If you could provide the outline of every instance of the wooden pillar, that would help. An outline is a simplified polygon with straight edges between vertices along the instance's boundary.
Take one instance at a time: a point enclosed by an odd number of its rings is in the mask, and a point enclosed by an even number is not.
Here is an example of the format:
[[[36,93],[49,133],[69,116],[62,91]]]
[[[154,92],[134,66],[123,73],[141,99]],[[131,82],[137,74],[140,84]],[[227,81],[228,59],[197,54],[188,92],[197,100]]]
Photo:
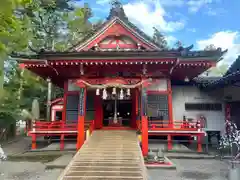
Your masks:
[[[167,84],[168,98],[168,106],[169,116],[169,120],[170,128],[173,128],[174,127],[173,122],[173,114],[172,99],[172,94],[171,81],[172,80],[168,79]]]
[[[147,98],[146,87],[143,86],[142,90],[141,107],[142,111],[141,115],[142,114],[141,118],[142,122],[142,152],[144,157],[146,157],[148,154],[148,125],[147,108]]]
[[[136,90],[134,89],[133,88],[131,96],[132,98],[132,111],[131,115],[132,113],[131,120],[131,126],[132,128],[136,128],[137,113],[136,112]]]
[[[37,137],[35,133],[33,134],[32,135],[32,150],[36,150],[37,147],[36,144]]]
[[[202,145],[202,135],[197,135],[197,152],[203,152]]]
[[[86,89],[84,85],[82,85],[80,89],[79,96],[79,106],[78,123],[78,128],[77,145],[77,150],[79,150],[82,146],[84,143],[85,138],[84,125],[85,116],[86,106]]]
[[[60,140],[60,150],[63,150],[64,148],[64,133],[61,133]],[[61,129],[64,129],[64,123],[66,122],[62,121],[61,125]]]
[[[225,117],[226,121],[230,121],[231,119],[231,111],[230,104],[229,103],[225,103]]]
[[[63,150],[64,148],[64,134],[62,132],[60,139],[60,150]]]
[[[64,89],[63,104],[62,119],[65,123],[66,121],[66,115],[67,101],[67,95],[68,87],[68,83],[66,80],[64,83]]]
[[[50,115],[51,111],[50,113],[51,109],[51,102],[52,88],[52,83],[50,78],[47,78],[48,87],[47,102],[47,121],[51,121],[50,119]]]
[[[169,133],[167,137],[168,145],[168,150],[172,150],[172,137]]]
[[[97,129],[101,129],[103,125],[103,114],[102,110],[103,111],[102,107],[101,96],[99,96],[95,95],[94,103],[95,107],[95,128]]]

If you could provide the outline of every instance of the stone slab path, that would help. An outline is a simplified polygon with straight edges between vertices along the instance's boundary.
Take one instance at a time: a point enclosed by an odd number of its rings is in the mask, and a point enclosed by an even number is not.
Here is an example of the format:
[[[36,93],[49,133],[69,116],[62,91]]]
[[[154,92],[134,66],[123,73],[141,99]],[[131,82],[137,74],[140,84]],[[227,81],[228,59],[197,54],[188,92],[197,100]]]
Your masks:
[[[136,134],[136,132],[132,131],[119,131],[115,130],[109,131],[104,131],[94,131],[93,135],[89,139],[77,153],[64,171],[59,178],[59,180],[87,179],[90,180],[129,180],[127,179],[136,180],[147,180],[147,172],[144,163],[140,147],[139,146]]]

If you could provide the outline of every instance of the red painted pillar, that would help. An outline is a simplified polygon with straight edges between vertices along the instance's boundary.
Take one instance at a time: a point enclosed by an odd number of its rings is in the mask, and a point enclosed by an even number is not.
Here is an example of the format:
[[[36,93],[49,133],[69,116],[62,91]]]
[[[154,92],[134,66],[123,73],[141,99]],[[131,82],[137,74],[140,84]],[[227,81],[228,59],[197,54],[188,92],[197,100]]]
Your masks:
[[[135,93],[136,95],[136,91],[134,88],[132,91],[132,96],[131,94],[132,98],[132,111],[131,115],[132,113],[131,122],[131,126],[132,128],[136,128],[136,121],[137,117],[136,110],[136,98]]]
[[[169,117],[169,122],[170,128],[173,128],[174,127],[173,122],[173,114],[172,99],[172,94],[171,81],[169,78],[167,82],[168,94],[168,103]]]
[[[197,138],[197,152],[203,152],[202,145],[202,135],[198,135]]]
[[[146,157],[148,154],[148,125],[147,108],[147,87],[146,89],[147,85],[145,84],[144,83],[142,87],[141,102],[141,112],[142,128],[142,152],[144,157]]]
[[[100,96],[95,95],[95,101],[94,99],[95,109],[95,128],[97,129],[101,129],[103,125],[102,122],[103,124],[103,116],[101,98]]]
[[[36,145],[36,138],[37,140],[36,136],[37,137],[35,133],[33,134],[32,135],[32,150],[36,150],[37,146]]]
[[[142,152],[144,157],[146,157],[148,154],[148,117],[146,116],[142,116]]]
[[[80,90],[79,97],[79,107],[78,124],[78,128],[77,145],[77,150],[79,150],[82,146],[84,143],[85,138],[84,125],[85,116],[86,106],[86,89],[83,85]]]
[[[231,119],[231,112],[230,114],[231,110],[230,105],[231,104],[227,103],[225,105],[225,117],[226,121],[230,121]]]
[[[64,91],[63,104],[62,119],[65,123],[66,121],[66,114],[67,100],[67,95],[68,87],[68,83],[66,80],[64,83]]]
[[[172,136],[170,134],[167,136],[168,146],[168,150],[172,150]]]
[[[60,150],[64,150],[64,134],[61,134],[60,141]]]
[[[61,133],[60,140],[60,150],[63,150],[64,148],[64,133]],[[63,130],[64,128],[65,120],[64,122],[63,120],[61,126]]]

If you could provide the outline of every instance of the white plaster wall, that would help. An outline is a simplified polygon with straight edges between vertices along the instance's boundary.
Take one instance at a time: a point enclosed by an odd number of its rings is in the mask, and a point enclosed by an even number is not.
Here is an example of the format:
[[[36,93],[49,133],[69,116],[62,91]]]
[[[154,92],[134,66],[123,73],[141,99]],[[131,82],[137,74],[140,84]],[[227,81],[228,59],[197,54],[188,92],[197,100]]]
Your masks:
[[[191,86],[173,86],[172,89],[173,109],[173,116],[174,120],[182,120],[184,114],[187,118],[191,118],[196,119],[196,117],[200,114],[204,115],[207,119],[207,128],[205,129],[212,130],[217,130],[224,131],[225,113],[224,109],[224,104],[222,100],[219,95],[216,96],[211,94],[211,95],[204,92],[201,92],[197,87]],[[185,103],[222,103],[223,106],[222,111],[186,111],[185,108]]]
[[[225,98],[226,96],[230,96],[232,97],[232,101],[240,101],[240,87],[234,86],[230,86],[226,87],[223,89]]]

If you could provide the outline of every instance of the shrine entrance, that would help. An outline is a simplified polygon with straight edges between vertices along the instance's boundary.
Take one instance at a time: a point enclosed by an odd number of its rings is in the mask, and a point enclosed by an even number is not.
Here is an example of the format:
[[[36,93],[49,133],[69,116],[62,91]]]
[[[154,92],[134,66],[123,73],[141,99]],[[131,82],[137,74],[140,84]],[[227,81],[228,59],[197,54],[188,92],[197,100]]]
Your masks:
[[[95,111],[94,120],[96,129],[100,129],[104,128],[109,129],[116,129],[118,126],[121,130],[124,127],[134,129],[138,128],[139,117],[140,113],[140,105],[139,107],[142,85],[145,83],[150,83],[153,79],[130,78],[132,79],[122,78],[101,78],[99,79],[79,79],[72,82],[79,86],[84,86],[95,91],[94,100],[94,106]]]
[[[130,127],[132,118],[132,104],[131,100],[103,100],[103,125],[104,127],[111,126],[117,126]],[[114,115],[116,111],[116,117],[117,121],[115,123],[114,120]]]
[[[130,89],[126,89],[113,87],[114,88],[107,88],[103,90],[102,97],[102,106],[101,106],[103,114],[103,126],[106,127],[130,127],[131,123],[132,116],[132,100],[131,96]]]

